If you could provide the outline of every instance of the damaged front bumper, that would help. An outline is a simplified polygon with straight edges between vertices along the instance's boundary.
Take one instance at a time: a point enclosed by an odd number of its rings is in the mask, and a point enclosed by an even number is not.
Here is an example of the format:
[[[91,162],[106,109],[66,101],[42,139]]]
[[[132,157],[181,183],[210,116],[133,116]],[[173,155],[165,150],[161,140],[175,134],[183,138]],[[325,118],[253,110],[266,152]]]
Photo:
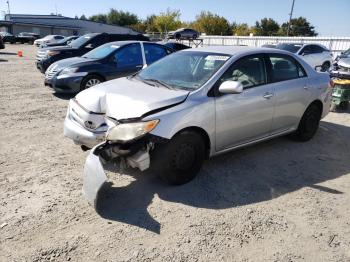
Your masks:
[[[147,170],[150,166],[150,156],[149,152],[153,149],[155,141],[164,141],[165,139],[156,137],[151,135],[147,135],[139,140],[124,144],[107,142],[102,143],[94,147],[90,152],[87,158],[84,166],[83,183],[83,193],[88,202],[96,208],[97,201],[99,192],[102,187],[107,181],[108,179],[104,169],[103,164],[112,161],[120,160],[120,164],[124,166],[128,166],[133,168],[137,168],[142,171]]]

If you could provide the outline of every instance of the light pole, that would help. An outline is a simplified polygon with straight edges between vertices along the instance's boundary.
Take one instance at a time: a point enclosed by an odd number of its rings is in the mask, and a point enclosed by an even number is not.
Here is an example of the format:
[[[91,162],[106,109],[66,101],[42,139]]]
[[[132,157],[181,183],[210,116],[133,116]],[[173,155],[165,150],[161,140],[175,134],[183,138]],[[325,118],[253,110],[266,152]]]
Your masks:
[[[289,36],[291,26],[291,22],[294,8],[295,0],[293,0],[292,3],[291,11],[289,15],[290,15],[289,20],[287,32],[287,36]]]
[[[10,16],[10,5],[9,0],[6,1],[8,8],[8,13]]]

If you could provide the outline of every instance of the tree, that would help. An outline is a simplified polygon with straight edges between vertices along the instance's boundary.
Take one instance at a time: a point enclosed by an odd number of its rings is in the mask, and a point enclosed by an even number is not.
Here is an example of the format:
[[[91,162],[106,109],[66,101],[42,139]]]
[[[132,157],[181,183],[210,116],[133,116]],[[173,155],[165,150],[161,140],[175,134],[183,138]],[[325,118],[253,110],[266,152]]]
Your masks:
[[[319,34],[315,31],[314,26],[313,26],[308,22],[306,18],[302,17],[297,18],[293,19],[291,21],[289,36],[316,36]],[[281,24],[281,28],[279,32],[280,35],[287,35],[288,26],[288,22]]]
[[[96,14],[98,15],[94,15],[90,17],[89,16],[89,20],[96,22],[103,23],[107,23],[107,15],[103,14]]]
[[[240,36],[247,36],[251,34],[253,30],[251,29],[247,23],[241,23],[237,24],[234,24],[232,30],[233,35]]]
[[[253,29],[255,35],[260,36],[273,36],[278,34],[280,27],[278,23],[274,20],[271,18],[264,18],[259,21],[256,21],[255,27]]]
[[[168,8],[165,12],[161,12],[160,15],[153,17],[152,20],[155,27],[159,32],[167,32],[169,31],[178,29],[179,26],[181,26],[180,16],[181,14],[179,10],[172,10]]]
[[[231,27],[227,19],[216,14],[214,14],[209,11],[203,11],[198,15],[197,15],[196,19],[193,23],[193,27],[198,31],[204,33],[208,35],[227,35],[231,34]]]
[[[86,16],[83,14],[80,16],[81,21],[82,20],[87,20]]]
[[[112,8],[107,15],[107,23],[110,24],[122,26],[126,26],[133,25],[137,24],[139,21],[139,19],[137,15],[129,12],[119,11],[115,9]]]

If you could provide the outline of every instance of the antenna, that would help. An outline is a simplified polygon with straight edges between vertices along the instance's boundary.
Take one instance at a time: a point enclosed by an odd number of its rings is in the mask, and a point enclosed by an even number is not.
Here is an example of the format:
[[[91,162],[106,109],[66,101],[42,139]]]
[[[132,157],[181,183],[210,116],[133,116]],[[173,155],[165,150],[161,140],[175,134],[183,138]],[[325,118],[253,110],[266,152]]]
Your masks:
[[[289,20],[287,32],[287,36],[289,36],[291,26],[291,22],[294,9],[295,0],[293,0],[292,3],[291,11],[289,15],[290,15]]]

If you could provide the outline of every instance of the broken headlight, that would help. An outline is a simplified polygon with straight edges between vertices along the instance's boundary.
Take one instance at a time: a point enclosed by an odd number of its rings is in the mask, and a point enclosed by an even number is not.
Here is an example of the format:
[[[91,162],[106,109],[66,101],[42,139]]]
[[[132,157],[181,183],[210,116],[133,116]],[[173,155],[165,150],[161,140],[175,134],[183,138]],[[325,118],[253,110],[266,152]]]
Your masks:
[[[110,141],[123,142],[125,142],[136,139],[150,132],[158,125],[159,121],[160,120],[153,120],[149,121],[146,121],[129,123],[125,123],[119,124],[109,129],[107,133],[106,139]]]

